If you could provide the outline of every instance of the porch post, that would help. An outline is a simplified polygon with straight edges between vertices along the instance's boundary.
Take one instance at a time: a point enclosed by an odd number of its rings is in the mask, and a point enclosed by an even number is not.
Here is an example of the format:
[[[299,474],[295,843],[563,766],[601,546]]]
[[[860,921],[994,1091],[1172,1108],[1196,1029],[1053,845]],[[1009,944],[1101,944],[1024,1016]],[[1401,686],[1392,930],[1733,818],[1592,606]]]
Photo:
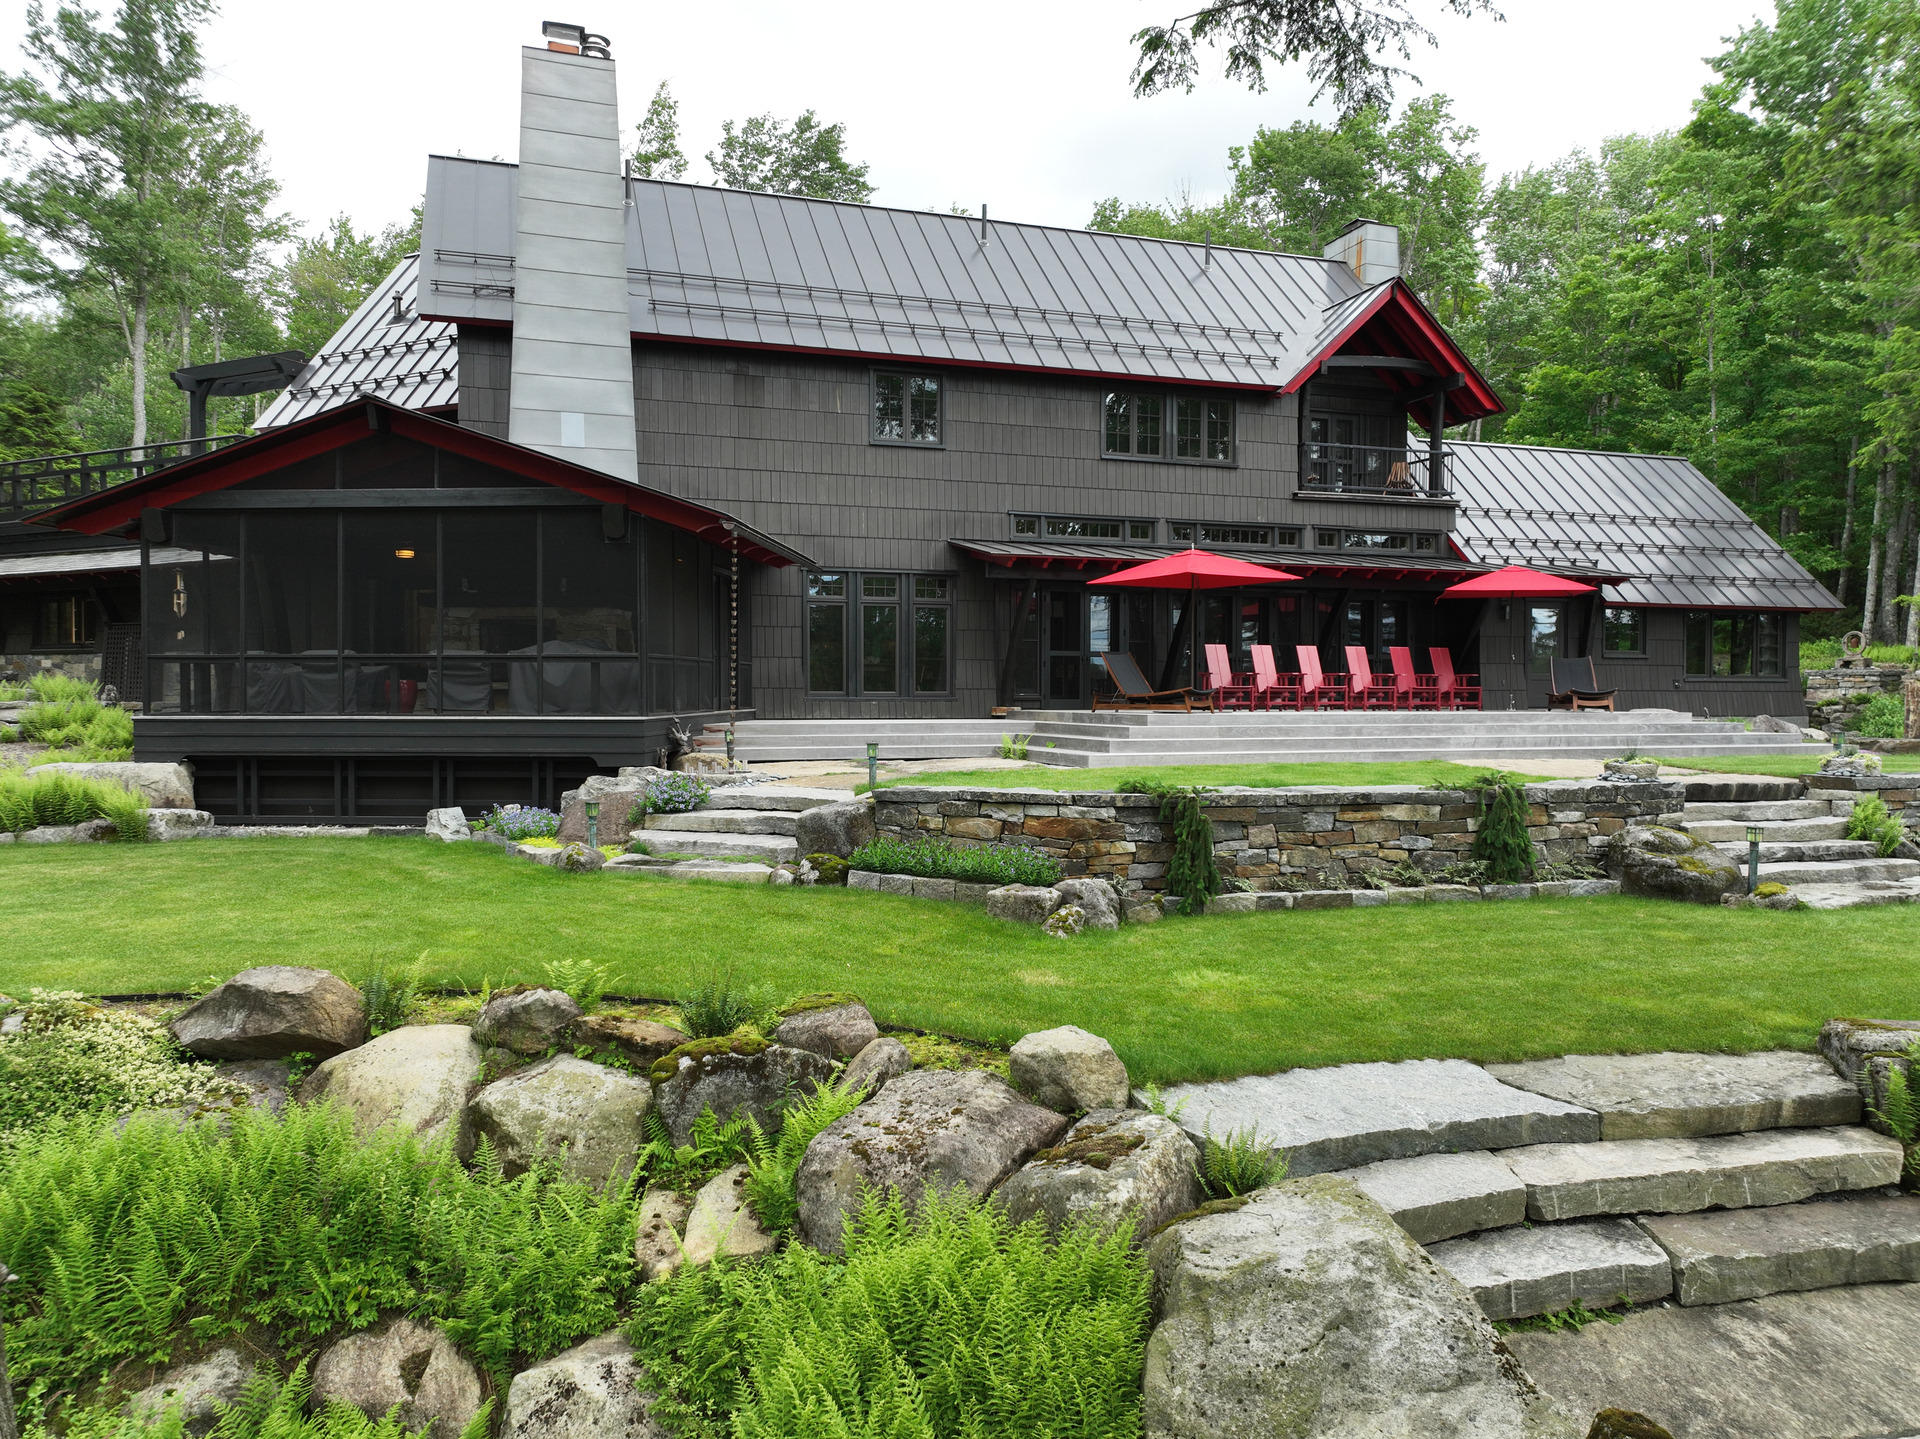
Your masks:
[[[1438,496],[1444,493],[1444,485],[1442,465],[1446,394],[1445,389],[1436,389],[1433,397],[1429,441],[1429,494]]]

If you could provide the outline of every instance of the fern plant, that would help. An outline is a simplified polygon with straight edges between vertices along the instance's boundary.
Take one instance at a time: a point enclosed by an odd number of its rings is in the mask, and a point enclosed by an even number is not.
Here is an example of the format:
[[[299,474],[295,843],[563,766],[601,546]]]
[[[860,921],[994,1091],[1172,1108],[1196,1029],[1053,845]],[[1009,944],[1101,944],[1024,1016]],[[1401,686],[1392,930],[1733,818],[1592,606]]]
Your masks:
[[[866,1096],[866,1087],[829,1083],[789,1102],[783,1110],[778,1135],[771,1137],[749,1116],[749,1170],[743,1192],[761,1226],[773,1235],[791,1231],[798,1218],[797,1173],[809,1145],[821,1131],[859,1106]]]
[[[692,1038],[716,1038],[731,1034],[742,1027],[767,1028],[773,1023],[776,1006],[772,998],[761,987],[736,984],[732,969],[715,967],[701,986],[681,997],[677,1004],[683,1030]]]
[[[1850,840],[1863,840],[1873,842],[1882,856],[1891,856],[1906,836],[1903,822],[1889,812],[1883,800],[1877,795],[1869,794],[1855,804],[1847,822],[1846,837]]]
[[[1868,1113],[1904,1146],[1905,1152],[1905,1170],[1909,1173],[1920,1173],[1920,1103],[1912,1093],[1907,1066],[1896,1063],[1888,1067],[1884,1102],[1881,1106],[1867,1105]]]
[[[586,1015],[597,1011],[610,983],[610,968],[580,956],[551,958],[544,966],[548,986],[566,993]]]
[[[639,1152],[635,1172],[646,1176],[648,1182],[689,1194],[714,1175],[751,1157],[750,1119],[741,1116],[721,1124],[709,1106],[693,1119],[687,1144],[676,1145],[658,1111],[650,1111],[644,1121],[648,1139]]]
[[[1535,878],[1535,865],[1532,844],[1527,831],[1528,806],[1523,787],[1500,772],[1485,776],[1480,786],[1481,814],[1470,853],[1473,860],[1485,865],[1488,881],[1496,884],[1525,883]]]
[[[386,959],[381,957],[359,986],[370,1032],[375,1037],[402,1027],[417,1005],[419,988],[417,967],[389,973]]]
[[[1288,1165],[1285,1155],[1266,1146],[1252,1129],[1230,1132],[1223,1138],[1217,1138],[1209,1130],[1205,1133],[1201,1156],[1193,1169],[1209,1199],[1237,1198],[1285,1179]]]

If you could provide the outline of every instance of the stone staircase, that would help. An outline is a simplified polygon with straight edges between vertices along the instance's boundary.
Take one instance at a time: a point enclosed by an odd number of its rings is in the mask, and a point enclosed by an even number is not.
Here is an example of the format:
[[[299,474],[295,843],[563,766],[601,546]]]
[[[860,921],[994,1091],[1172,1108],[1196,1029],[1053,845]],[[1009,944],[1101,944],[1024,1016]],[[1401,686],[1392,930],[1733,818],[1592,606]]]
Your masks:
[[[1193,1136],[1252,1130],[1262,1144],[1287,1152],[1291,1174],[1343,1172],[1385,1209],[1499,1321],[1624,1303],[1689,1309],[1832,1288],[1920,1281],[1920,1195],[1901,1193],[1902,1147],[1861,1125],[1860,1094],[1816,1055],[1776,1052],[1750,1055],[1579,1056],[1482,1068],[1459,1060],[1356,1064],[1169,1089],[1163,1096]],[[1885,1429],[1814,1428],[1823,1435],[1879,1434]],[[1534,1374],[1551,1394],[1553,1375]]]
[[[994,720],[746,720],[736,725],[736,756],[753,762],[863,761],[867,742],[878,741],[883,759],[984,758],[998,754],[1003,736],[1025,737],[1028,760],[1071,768],[1216,763],[1399,761],[1457,757],[1511,762],[1529,757],[1616,758],[1630,750],[1656,756],[1810,754],[1796,736],[1746,731],[1738,722],[1703,720],[1679,711],[1504,711],[1437,713],[1256,712],[1198,713],[1033,711]],[[701,742],[709,748],[723,743],[724,726],[709,726]]]
[[[1758,880],[1786,884],[1812,909],[1831,909],[1920,900],[1920,860],[1881,856],[1875,844],[1844,837],[1856,795],[1847,790],[1814,795],[1799,781],[1783,780],[1772,784],[1754,783],[1743,786],[1756,797],[1736,800],[1697,798],[1725,787],[1711,781],[1689,782],[1684,809],[1661,819],[1728,852],[1744,867],[1749,855],[1748,826],[1761,830]]]
[[[640,835],[654,852],[697,856],[749,858],[771,866],[799,858],[796,838],[800,814],[809,809],[850,799],[849,791],[784,785],[748,785],[714,788],[700,810],[676,814],[647,815]]]

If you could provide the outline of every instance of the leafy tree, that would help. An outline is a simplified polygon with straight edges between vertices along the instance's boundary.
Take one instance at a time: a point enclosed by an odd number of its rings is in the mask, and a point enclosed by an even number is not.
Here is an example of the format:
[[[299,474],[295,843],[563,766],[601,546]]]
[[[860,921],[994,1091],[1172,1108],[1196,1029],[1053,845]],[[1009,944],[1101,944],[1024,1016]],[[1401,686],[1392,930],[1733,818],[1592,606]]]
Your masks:
[[[633,174],[638,177],[667,180],[681,180],[688,168],[688,162],[679,144],[678,103],[671,97],[667,80],[662,80],[657,87],[645,116],[637,127],[638,146],[631,158]]]
[[[1319,84],[1321,94],[1330,88],[1343,113],[1390,106],[1395,79],[1418,79],[1384,59],[1389,51],[1410,60],[1412,42],[1437,43],[1433,33],[1416,20],[1406,0],[1220,0],[1162,26],[1149,26],[1131,36],[1140,53],[1132,76],[1136,94],[1143,96],[1176,87],[1192,90],[1198,73],[1197,47],[1223,44],[1226,48],[1226,76],[1261,92],[1266,88],[1266,65],[1307,62],[1308,76]],[[1491,0],[1443,0],[1446,9],[1461,15],[1483,12],[1500,18]]]
[[[279,277],[288,345],[314,356],[401,259],[419,247],[421,208],[416,206],[409,226],[390,225],[376,233],[360,233],[346,214],[338,215],[321,235],[297,239],[292,256]]]
[[[784,193],[864,204],[874,192],[867,180],[869,165],[854,165],[844,156],[844,124],[821,125],[810,109],[788,124],[769,114],[751,118],[737,126],[733,121],[725,121],[719,148],[705,156],[719,183],[730,188]]]

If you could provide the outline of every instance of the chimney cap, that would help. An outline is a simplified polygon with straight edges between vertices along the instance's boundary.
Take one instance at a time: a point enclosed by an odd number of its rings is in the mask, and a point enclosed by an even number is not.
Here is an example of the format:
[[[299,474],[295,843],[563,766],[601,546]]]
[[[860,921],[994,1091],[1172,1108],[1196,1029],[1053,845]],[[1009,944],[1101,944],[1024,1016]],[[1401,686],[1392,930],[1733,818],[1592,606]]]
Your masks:
[[[611,59],[610,43],[607,37],[590,32],[582,25],[564,22],[545,21],[542,25],[542,36],[554,42],[560,42],[559,48],[572,47],[574,52],[592,58]]]
[[[1372,226],[1379,226],[1387,228],[1397,228],[1385,222],[1365,217],[1358,217],[1348,222],[1336,237],[1343,236],[1363,227]]]

